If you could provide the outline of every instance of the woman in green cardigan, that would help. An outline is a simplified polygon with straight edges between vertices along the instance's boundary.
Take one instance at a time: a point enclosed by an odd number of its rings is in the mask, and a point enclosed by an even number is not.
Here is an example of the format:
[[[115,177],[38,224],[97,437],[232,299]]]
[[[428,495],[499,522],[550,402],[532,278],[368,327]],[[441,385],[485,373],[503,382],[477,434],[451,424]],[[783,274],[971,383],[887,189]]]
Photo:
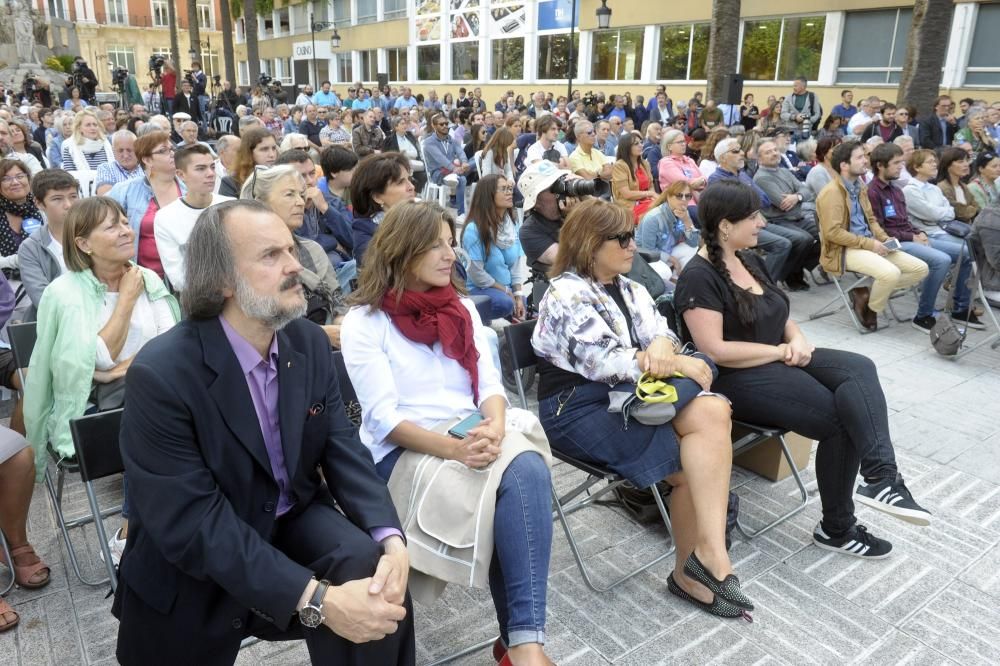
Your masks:
[[[35,451],[37,480],[41,480],[46,468],[49,446],[57,456],[68,458],[76,456],[68,421],[89,412],[117,408],[123,404],[124,375],[136,353],[147,341],[172,327],[179,319],[179,307],[156,273],[134,264],[134,234],[121,207],[109,197],[92,197],[76,203],[67,216],[60,244],[67,271],[45,288],[37,315],[37,339],[25,385],[25,421],[27,437]],[[127,529],[127,491],[122,512],[123,526],[111,540],[111,551],[116,560],[124,548]]]

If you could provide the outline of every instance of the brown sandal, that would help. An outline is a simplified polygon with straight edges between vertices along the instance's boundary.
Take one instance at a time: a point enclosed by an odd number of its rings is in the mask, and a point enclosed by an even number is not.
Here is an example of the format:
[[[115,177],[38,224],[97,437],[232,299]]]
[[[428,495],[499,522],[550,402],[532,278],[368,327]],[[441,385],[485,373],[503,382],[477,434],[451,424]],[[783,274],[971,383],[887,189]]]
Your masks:
[[[3,617],[8,614],[12,614],[16,617],[12,622],[8,622],[0,626],[0,633],[3,633],[12,629],[17,626],[20,620],[19,614],[8,604],[4,598],[0,597],[0,620],[3,620]]]
[[[11,549],[11,556],[14,561],[13,568],[15,580],[19,586],[25,589],[38,589],[47,586],[51,579],[51,569],[43,560],[39,558],[30,544],[25,544]],[[16,560],[19,555],[29,555],[35,555],[37,561],[31,564],[23,565],[17,565]],[[46,576],[40,581],[32,582],[32,578],[44,570]],[[1,555],[0,561],[10,567],[10,563],[5,562]]]

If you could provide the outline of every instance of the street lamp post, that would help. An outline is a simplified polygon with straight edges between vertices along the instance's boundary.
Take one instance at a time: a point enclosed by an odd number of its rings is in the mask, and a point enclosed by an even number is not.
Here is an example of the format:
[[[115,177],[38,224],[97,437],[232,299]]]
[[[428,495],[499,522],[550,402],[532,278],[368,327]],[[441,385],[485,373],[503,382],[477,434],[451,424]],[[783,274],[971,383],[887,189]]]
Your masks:
[[[575,60],[574,59],[575,50],[573,41],[577,27],[576,23],[577,3],[578,0],[572,0],[571,17],[571,30],[569,39],[568,78],[568,87],[567,98],[568,102],[572,102],[572,88],[573,84]],[[596,11],[596,15],[599,29],[606,29],[609,27],[612,10],[607,7],[607,0],[601,0],[602,4]]]
[[[310,11],[311,43],[311,50],[314,85],[318,88],[319,84],[318,69],[316,58],[316,48],[315,33],[333,27],[334,31],[331,37],[331,49],[335,50],[339,48],[341,39],[334,22],[315,22],[313,19],[313,13]]]

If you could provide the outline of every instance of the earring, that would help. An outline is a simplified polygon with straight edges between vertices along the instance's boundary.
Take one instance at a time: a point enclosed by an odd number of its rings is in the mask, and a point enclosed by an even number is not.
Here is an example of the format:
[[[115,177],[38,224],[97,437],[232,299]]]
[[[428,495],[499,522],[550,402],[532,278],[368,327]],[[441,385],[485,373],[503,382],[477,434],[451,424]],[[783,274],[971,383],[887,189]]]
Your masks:
[[[721,240],[724,242],[728,241],[729,237],[729,233],[726,231],[722,231],[721,234]]]

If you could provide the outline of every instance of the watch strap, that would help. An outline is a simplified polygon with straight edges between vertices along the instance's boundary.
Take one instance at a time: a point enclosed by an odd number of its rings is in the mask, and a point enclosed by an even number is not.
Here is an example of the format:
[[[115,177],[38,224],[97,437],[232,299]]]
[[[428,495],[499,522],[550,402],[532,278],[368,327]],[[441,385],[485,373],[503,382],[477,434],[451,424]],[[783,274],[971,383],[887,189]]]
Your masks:
[[[323,579],[318,581],[318,583],[307,605],[317,609],[322,610],[323,603],[327,589],[329,588],[331,584],[328,580]]]

